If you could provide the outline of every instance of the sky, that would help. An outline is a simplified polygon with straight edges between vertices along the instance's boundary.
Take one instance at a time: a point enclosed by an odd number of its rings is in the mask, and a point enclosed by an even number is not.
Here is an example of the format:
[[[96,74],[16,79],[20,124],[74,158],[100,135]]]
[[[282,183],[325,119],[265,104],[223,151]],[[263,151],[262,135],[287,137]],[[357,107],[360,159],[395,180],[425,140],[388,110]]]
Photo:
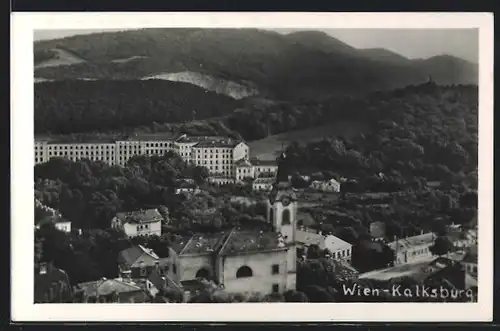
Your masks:
[[[392,51],[412,59],[419,58],[426,58],[437,55],[447,54],[459,57],[477,64],[479,55],[479,35],[477,29],[320,29],[324,32],[356,48],[385,48]],[[84,34],[108,31],[119,31],[123,29],[84,29],[80,30],[39,30],[34,32],[34,40],[54,39],[79,34]],[[273,30],[282,33],[287,33],[300,30],[292,29],[275,29]]]

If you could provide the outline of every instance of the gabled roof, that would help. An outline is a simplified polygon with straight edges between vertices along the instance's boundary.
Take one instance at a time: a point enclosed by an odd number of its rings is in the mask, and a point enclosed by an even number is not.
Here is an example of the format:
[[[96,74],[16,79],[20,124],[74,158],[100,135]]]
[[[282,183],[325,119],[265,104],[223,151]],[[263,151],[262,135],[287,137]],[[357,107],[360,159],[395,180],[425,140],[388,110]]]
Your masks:
[[[251,162],[244,158],[238,160],[233,164],[238,167],[251,167],[254,165]]]
[[[135,223],[140,224],[156,222],[164,220],[163,218],[157,209],[148,209],[146,210],[140,210],[129,212],[120,212],[116,214],[116,218],[123,223]]]
[[[114,279],[101,279],[101,280],[82,283],[78,284],[77,287],[84,290],[85,294],[88,296],[106,296],[116,292],[117,294],[129,292],[135,292],[142,291],[142,289],[134,283],[129,283],[121,281]]]
[[[329,250],[333,252],[333,251],[342,250],[352,246],[353,245],[333,235],[328,235],[325,239],[324,241],[326,246]]]
[[[427,244],[431,244],[433,243],[435,238],[435,234],[431,232],[427,233],[425,233],[420,235],[409,237],[402,239],[397,240],[388,244],[389,247],[394,250],[400,250],[422,245]]]
[[[160,290],[161,289],[165,286],[165,282],[161,275],[159,274],[155,268],[150,272],[150,273],[147,279],[158,289]]]
[[[278,167],[278,165],[276,161],[274,160],[262,160],[254,158],[252,158],[251,161],[252,164],[256,166],[269,166]]]
[[[297,221],[302,221],[302,225],[305,227],[309,227],[315,225],[316,223],[316,221],[312,215],[308,212],[297,212]]]
[[[322,249],[326,248],[325,247],[325,237],[322,235],[317,233],[299,230],[297,230],[295,239],[296,241],[305,245],[317,245]]]
[[[159,260],[159,257],[151,250],[146,248],[141,245],[137,245],[124,250],[119,253],[119,262],[127,264],[129,266],[134,266],[137,262],[141,260],[145,260],[145,264],[149,260]]]

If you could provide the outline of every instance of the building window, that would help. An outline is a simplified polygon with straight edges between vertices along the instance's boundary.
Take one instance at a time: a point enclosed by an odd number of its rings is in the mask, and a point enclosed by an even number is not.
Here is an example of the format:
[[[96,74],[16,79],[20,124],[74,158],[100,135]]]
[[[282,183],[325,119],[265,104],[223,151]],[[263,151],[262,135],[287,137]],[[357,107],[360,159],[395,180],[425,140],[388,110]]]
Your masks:
[[[273,284],[272,287],[272,292],[274,293],[278,293],[279,291],[279,284]]]
[[[247,266],[243,266],[238,269],[236,275],[237,278],[243,278],[252,277],[253,275],[252,269]]]
[[[272,274],[274,275],[279,274],[279,266],[278,264],[274,264],[273,266],[272,264]]]
[[[176,274],[177,272],[176,264],[173,264],[172,266],[172,270],[173,274]]]
[[[282,225],[290,225],[290,211],[289,209],[285,209],[282,214]]]
[[[195,276],[196,278],[200,278],[209,279],[210,275],[210,271],[209,270],[205,268],[202,268],[198,270]]]

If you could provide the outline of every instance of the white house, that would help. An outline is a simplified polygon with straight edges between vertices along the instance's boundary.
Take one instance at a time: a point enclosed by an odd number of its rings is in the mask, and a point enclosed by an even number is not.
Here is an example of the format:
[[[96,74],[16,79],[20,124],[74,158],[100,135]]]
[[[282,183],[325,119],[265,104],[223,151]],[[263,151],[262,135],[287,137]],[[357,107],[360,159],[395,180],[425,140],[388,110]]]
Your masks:
[[[340,183],[334,179],[330,179],[326,181],[313,181],[310,186],[313,189],[325,192],[340,192]]]
[[[255,179],[252,185],[252,189],[255,191],[271,191],[275,180],[273,179],[275,178],[258,178],[256,179]]]
[[[433,254],[431,253],[430,248],[434,243],[435,235],[432,231],[428,233],[422,233],[419,235],[395,240],[387,245],[395,252],[395,265],[410,263],[432,257]]]
[[[327,235],[324,240],[324,244],[325,248],[331,252],[333,258],[337,260],[341,260],[345,261],[350,264],[352,259],[352,245],[349,243],[333,235]]]
[[[128,237],[132,237],[148,235],[156,235],[161,236],[163,218],[157,209],[150,209],[146,210],[142,210],[130,212],[118,212],[111,222],[111,227],[122,229]]]
[[[68,233],[71,232],[71,222],[66,220],[61,219],[54,222],[54,224],[57,230],[63,231]]]

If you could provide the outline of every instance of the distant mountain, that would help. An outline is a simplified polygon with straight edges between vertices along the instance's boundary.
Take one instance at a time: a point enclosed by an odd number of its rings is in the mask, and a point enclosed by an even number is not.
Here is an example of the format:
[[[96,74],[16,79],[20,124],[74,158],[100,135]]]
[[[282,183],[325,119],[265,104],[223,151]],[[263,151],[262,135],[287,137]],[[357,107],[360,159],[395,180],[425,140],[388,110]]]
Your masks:
[[[149,29],[81,35],[61,39],[36,42],[34,46],[35,58],[35,76],[39,79],[142,79],[148,77],[167,78],[191,83],[215,92],[241,96],[238,91],[251,91],[250,96],[258,92],[260,96],[288,99],[301,98],[313,98],[337,94],[346,94],[388,89],[425,82],[431,75],[436,83],[451,84],[476,84],[478,80],[477,65],[451,56],[439,57],[423,60],[409,60],[387,50],[358,50],[322,32],[310,31],[295,32],[285,35],[270,31],[253,29],[208,29],[190,28],[186,29]],[[77,63],[48,67],[43,64],[62,54],[57,50],[63,50],[82,60]]]
[[[374,60],[385,61],[395,63],[404,63],[408,64],[411,60],[401,55],[389,50],[382,48],[370,48],[368,49],[361,49],[360,52],[365,56]]]
[[[314,49],[322,51],[328,53],[338,53],[345,54],[353,56],[359,56],[359,50],[337,39],[332,37],[324,32],[318,31],[298,31],[286,35],[285,38],[294,43]]]

